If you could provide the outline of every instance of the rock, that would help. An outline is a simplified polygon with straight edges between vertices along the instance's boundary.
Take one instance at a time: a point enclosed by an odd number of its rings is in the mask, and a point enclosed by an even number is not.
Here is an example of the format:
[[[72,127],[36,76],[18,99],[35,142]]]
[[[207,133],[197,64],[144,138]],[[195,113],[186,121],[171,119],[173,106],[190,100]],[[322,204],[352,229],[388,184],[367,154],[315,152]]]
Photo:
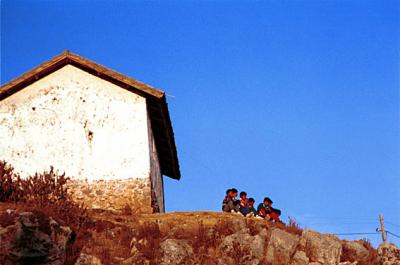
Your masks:
[[[351,262],[349,261],[344,261],[346,262],[341,262],[337,265],[357,265],[358,263],[358,261]]]
[[[94,256],[83,253],[82,252],[75,263],[75,265],[102,265],[100,259]]]
[[[294,252],[299,241],[298,237],[285,231],[278,229],[273,229],[268,243],[266,259],[267,263],[274,264],[278,259],[280,264],[289,264],[290,259]]]
[[[257,235],[253,236],[249,235],[248,231],[245,229],[225,237],[219,248],[221,252],[228,256],[236,256],[243,257],[241,262],[245,262],[252,261],[253,258],[262,259],[264,255],[265,237],[261,233]]]
[[[378,253],[378,260],[380,264],[387,265],[400,265],[400,250],[397,246],[393,244],[384,243],[380,245],[379,246],[377,251]]]
[[[2,254],[8,262],[14,263],[33,264],[49,264],[53,265],[64,264],[67,246],[72,243],[72,231],[67,227],[62,227],[55,221],[40,213],[22,212],[12,222],[8,222],[6,227],[0,229],[0,246]]]
[[[305,265],[309,264],[309,258],[307,257],[305,252],[301,251],[296,251],[290,263],[290,265]]]
[[[231,220],[231,224],[234,230],[235,231],[239,231],[245,229],[247,229],[247,225],[246,220],[245,218],[238,218],[240,219],[235,219]]]
[[[342,243],[342,255],[341,260],[344,262],[348,261],[349,263],[357,261],[362,263],[368,259],[369,251],[362,243],[361,241],[351,241],[343,240]]]
[[[336,236],[332,235],[322,234],[315,232],[311,230],[303,230],[300,240],[300,247],[308,256],[311,262],[318,262],[325,265],[334,265],[339,264],[342,250],[341,242]]]
[[[71,241],[74,237],[74,233],[69,227],[61,226],[54,220],[50,217],[50,222],[49,222],[51,229],[51,236],[50,234],[51,239],[56,245],[61,256],[60,255],[61,260],[65,260],[66,256],[67,247],[74,242]]]
[[[172,265],[177,264],[175,265],[182,264],[188,264],[192,258],[193,252],[193,251],[192,247],[188,244],[186,240],[168,239],[167,239],[161,243],[160,246],[163,253],[162,262],[162,264],[170,264]]]

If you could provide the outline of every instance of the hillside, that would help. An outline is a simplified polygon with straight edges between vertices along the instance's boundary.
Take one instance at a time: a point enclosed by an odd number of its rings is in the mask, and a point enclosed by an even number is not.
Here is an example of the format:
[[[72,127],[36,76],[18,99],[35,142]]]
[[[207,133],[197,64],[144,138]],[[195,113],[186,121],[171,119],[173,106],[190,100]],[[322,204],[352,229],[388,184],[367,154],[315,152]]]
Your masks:
[[[235,214],[208,212],[183,212],[159,214],[132,214],[128,209],[122,215],[106,211],[94,211],[89,213],[91,224],[80,231],[74,231],[61,220],[56,220],[39,211],[30,212],[20,204],[0,203],[0,263],[5,265],[12,264],[74,264],[78,265],[97,264],[115,264],[119,265],[138,264],[258,264],[285,264],[298,265],[339,264],[343,265],[356,264],[400,264],[400,251],[393,245],[380,246],[378,250],[373,249],[367,241],[343,241],[332,235],[321,234],[315,231],[298,229],[295,224],[288,226],[267,223],[262,220],[245,218]]]

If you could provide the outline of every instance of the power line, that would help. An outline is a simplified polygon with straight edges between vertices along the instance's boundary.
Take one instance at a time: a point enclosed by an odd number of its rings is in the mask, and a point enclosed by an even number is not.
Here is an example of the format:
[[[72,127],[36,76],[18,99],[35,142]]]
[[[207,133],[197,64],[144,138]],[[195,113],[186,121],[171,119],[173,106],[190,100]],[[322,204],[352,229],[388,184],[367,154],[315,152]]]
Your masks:
[[[390,222],[386,220],[385,222],[391,225],[398,227],[400,227],[400,225]]]
[[[387,231],[385,232],[395,237],[400,238],[400,236],[393,233],[389,231]]]
[[[364,232],[366,233],[362,232],[358,232],[354,233],[334,233],[334,235],[370,235],[374,234],[375,235],[380,233],[377,232],[373,232],[375,233],[369,232]]]
[[[359,222],[341,222],[339,223],[343,225],[347,225],[364,224],[376,224],[376,222],[366,221],[361,221]],[[321,225],[332,224],[335,222],[310,222],[312,223],[308,223],[308,225]]]

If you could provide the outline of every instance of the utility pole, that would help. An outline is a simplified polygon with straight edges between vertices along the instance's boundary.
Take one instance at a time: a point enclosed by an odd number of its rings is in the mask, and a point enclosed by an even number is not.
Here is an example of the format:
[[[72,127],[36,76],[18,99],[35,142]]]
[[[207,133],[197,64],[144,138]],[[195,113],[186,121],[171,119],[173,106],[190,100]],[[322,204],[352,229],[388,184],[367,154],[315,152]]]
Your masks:
[[[386,232],[384,226],[384,219],[382,213],[381,213],[379,217],[380,220],[381,230],[383,243],[386,244]]]

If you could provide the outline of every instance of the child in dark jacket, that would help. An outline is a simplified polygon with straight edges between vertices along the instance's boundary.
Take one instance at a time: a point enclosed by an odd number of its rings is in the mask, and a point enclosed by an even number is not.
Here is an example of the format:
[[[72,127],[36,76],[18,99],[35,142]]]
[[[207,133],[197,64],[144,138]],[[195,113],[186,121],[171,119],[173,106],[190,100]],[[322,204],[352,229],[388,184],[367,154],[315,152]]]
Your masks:
[[[240,207],[239,205],[239,201],[236,198],[238,194],[238,193],[237,189],[233,188],[232,189],[228,189],[226,192],[226,196],[222,203],[222,211],[225,212],[238,212]]]
[[[259,204],[257,209],[258,211],[258,215],[263,218],[267,220],[267,221],[282,222],[279,217],[281,215],[281,211],[272,207],[273,202],[272,201],[270,198],[266,197],[263,202]]]
[[[249,198],[247,201],[246,205],[242,207],[241,205],[240,211],[244,216],[249,217],[253,217],[257,216],[257,212],[255,208],[254,209],[254,205],[255,201],[254,198]]]

